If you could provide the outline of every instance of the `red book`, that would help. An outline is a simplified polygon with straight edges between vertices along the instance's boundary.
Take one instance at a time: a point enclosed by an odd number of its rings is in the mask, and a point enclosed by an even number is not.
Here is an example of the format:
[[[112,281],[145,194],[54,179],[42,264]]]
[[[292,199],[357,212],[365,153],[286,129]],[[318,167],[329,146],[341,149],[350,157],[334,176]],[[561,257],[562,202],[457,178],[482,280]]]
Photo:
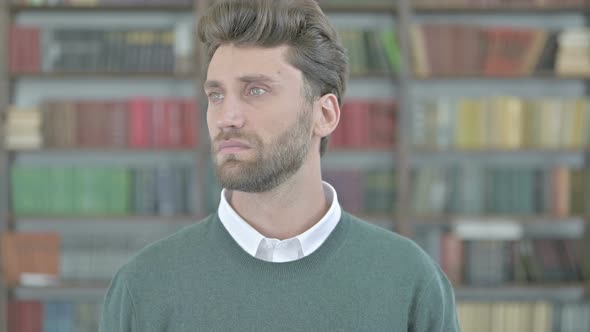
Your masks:
[[[77,103],[78,109],[77,125],[78,133],[78,145],[84,147],[103,147],[105,144],[105,112],[103,112],[103,102],[93,101],[85,101]]]
[[[352,148],[363,148],[368,146],[369,139],[369,110],[370,104],[365,101],[349,101],[345,107],[343,112],[343,116],[348,117],[345,128],[346,136],[346,146]]]
[[[20,57],[22,62],[21,72],[26,73],[32,73],[33,64],[34,60],[33,52],[34,38],[34,33],[31,27],[23,27],[23,38],[21,42],[22,45]]]
[[[163,140],[164,146],[177,148],[182,145],[183,137],[182,138],[183,130],[183,108],[182,101],[178,99],[173,99],[172,98],[164,100],[164,112],[163,135]]]
[[[430,76],[441,76],[444,71],[444,59],[441,50],[447,47],[445,40],[443,40],[444,29],[444,25],[437,24],[435,25],[424,25],[420,28],[422,28],[424,38],[426,46],[426,52],[429,66],[430,70]]]
[[[41,70],[41,49],[40,45],[41,41],[40,34],[40,29],[36,27],[30,27],[28,30],[29,35],[28,44],[28,52],[29,62],[27,68],[27,73],[39,73]]]
[[[441,247],[441,267],[451,282],[455,286],[462,283],[463,245],[462,240],[454,234],[445,234],[442,236]]]
[[[42,324],[43,318],[43,312],[42,303],[38,301],[20,301],[19,311],[20,323],[19,323],[21,330],[20,332],[43,332]]]
[[[20,327],[19,306],[19,302],[15,301],[8,301],[7,306],[7,324],[8,332],[18,332],[22,330]]]
[[[369,129],[369,146],[377,148],[386,148],[393,147],[397,135],[396,126],[396,107],[394,101],[384,102],[376,102],[372,103],[369,118],[370,122]]]
[[[106,139],[105,144],[106,146],[119,148],[126,147],[127,143],[128,118],[127,103],[123,101],[114,101],[106,103],[105,108],[107,115],[105,129],[106,130],[105,137]]]
[[[182,103],[183,108],[182,111],[182,146],[189,147],[194,147],[198,142],[198,138],[200,122],[199,114],[197,103],[195,100],[187,100]]]
[[[525,59],[537,37],[539,31],[532,29],[521,29],[495,27],[493,28],[488,28],[486,32],[488,47],[484,68],[484,74],[494,76],[517,76],[524,75],[526,70],[526,63]]]
[[[329,140],[329,148],[334,149],[339,149],[343,147],[344,130],[346,118],[341,116],[340,121],[338,125],[334,131],[332,133]]]
[[[166,106],[164,99],[160,98],[153,100],[152,104],[151,119],[153,131],[152,130],[153,147],[166,147],[166,130],[168,125],[167,123],[165,106]]]
[[[147,148],[151,146],[152,138],[152,103],[148,98],[142,97],[137,97],[129,100],[129,146],[133,148]]]

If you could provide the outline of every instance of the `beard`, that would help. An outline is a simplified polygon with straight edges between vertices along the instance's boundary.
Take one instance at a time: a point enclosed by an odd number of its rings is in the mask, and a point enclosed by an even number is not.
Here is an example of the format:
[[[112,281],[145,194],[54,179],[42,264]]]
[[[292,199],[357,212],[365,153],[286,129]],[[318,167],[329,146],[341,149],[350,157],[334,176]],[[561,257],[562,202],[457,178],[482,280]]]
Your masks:
[[[219,135],[212,146],[213,161],[215,159],[216,172],[219,183],[224,189],[246,192],[258,193],[270,191],[283,183],[300,169],[309,150],[311,143],[311,134],[312,116],[311,108],[302,112],[295,123],[286,131],[266,146],[259,137],[254,134],[243,133],[238,130],[225,131]],[[219,157],[216,153],[216,146],[222,141],[229,139],[239,139],[247,142],[256,154],[252,161],[242,160],[234,153]]]

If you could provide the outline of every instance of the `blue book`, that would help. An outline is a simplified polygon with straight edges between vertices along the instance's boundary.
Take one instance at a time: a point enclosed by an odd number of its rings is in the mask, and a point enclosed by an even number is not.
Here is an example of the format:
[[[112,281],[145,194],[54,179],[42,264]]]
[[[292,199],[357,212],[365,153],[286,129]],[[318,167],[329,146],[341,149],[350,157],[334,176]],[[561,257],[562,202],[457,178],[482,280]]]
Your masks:
[[[56,317],[56,303],[52,301],[48,301],[43,303],[43,332],[60,332],[56,323],[57,322]]]

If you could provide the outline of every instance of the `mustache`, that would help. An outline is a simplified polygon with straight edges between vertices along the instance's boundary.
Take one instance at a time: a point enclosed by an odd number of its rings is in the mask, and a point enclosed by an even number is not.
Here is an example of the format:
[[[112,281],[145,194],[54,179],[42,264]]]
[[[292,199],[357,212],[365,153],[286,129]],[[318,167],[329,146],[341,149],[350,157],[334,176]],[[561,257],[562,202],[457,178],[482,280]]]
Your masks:
[[[227,131],[221,132],[214,138],[213,143],[216,145],[220,144],[223,141],[234,139],[246,142],[248,144],[255,146],[259,145],[260,139],[256,135],[242,132],[242,131],[236,129],[232,129]]]

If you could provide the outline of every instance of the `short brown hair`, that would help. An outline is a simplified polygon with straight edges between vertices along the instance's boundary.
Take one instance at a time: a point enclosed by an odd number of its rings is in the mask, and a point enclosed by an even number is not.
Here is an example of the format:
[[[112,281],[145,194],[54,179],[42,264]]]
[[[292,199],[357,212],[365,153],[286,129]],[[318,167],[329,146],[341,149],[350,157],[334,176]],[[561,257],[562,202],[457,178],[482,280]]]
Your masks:
[[[198,24],[198,35],[205,48],[208,65],[219,45],[232,44],[244,46],[273,47],[288,44],[287,61],[302,72],[305,83],[305,90],[308,100],[312,101],[317,97],[332,93],[336,95],[341,107],[348,77],[348,60],[334,28],[315,0],[219,0],[203,13]],[[320,156],[325,153],[329,137],[322,137],[320,145]]]

